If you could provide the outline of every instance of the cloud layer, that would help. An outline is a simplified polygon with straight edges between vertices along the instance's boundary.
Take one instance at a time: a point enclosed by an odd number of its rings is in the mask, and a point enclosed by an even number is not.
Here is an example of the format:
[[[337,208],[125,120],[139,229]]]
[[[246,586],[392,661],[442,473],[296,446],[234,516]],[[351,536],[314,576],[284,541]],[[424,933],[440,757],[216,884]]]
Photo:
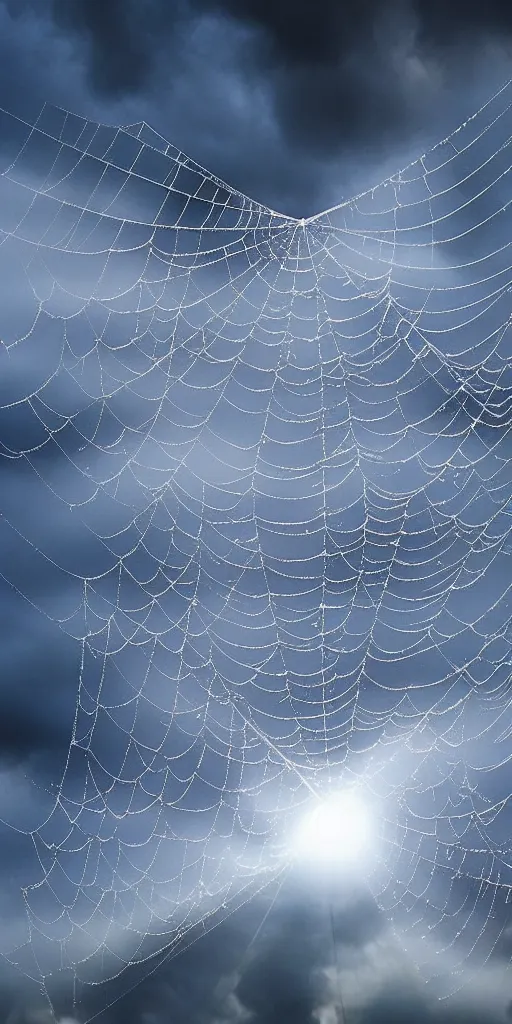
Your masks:
[[[221,20],[228,32],[230,23],[243,28],[243,35],[230,37],[239,75],[268,89],[273,110],[283,135],[304,150],[316,150],[322,157],[354,149],[377,150],[414,128],[415,122],[428,119],[437,70],[454,85],[468,59],[470,63],[488,44],[503,43],[512,29],[512,15],[506,3],[411,0],[396,2],[323,0],[313,6],[308,0],[184,0],[170,6],[163,0],[154,0],[147,4],[129,3],[54,0],[52,14],[56,30],[73,35],[84,56],[93,88],[106,94],[139,93],[159,80],[164,66],[168,68],[167,82],[172,89],[172,65],[193,41],[199,22],[210,14]],[[200,89],[201,68],[194,69]]]
[[[145,0],[1,0],[0,13],[2,58],[0,93],[17,112],[33,111],[42,98],[112,121],[136,121],[143,118],[221,176],[269,204],[302,215],[331,204],[346,191],[357,191],[361,179],[380,178],[383,167],[404,163],[404,156],[439,138],[470,112],[505,74],[512,16],[508,7],[501,3],[375,2],[341,4],[328,0],[318,4],[221,0]]]

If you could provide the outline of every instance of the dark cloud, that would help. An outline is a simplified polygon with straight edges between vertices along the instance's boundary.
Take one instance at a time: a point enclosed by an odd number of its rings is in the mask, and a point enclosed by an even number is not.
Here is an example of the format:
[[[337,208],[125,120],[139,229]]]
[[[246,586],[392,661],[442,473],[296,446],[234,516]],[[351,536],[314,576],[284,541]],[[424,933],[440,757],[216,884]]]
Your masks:
[[[492,35],[510,31],[512,27],[512,10],[506,0],[493,0],[485,4],[480,0],[424,0],[412,0],[412,9],[418,19],[420,40],[431,41],[436,45],[452,45],[465,37],[471,40],[477,46],[481,32]]]
[[[1,660],[0,709],[0,765],[24,764],[37,779],[50,774],[52,779],[60,778],[68,749],[70,732],[76,700],[74,693],[76,676],[79,664],[79,654],[72,642],[58,635],[57,629],[45,628],[40,617],[27,616],[12,593],[2,603],[6,609],[3,619],[12,623],[12,640],[4,645]],[[35,702],[32,695],[43,690],[47,696],[43,703]],[[29,620],[23,636],[16,635],[24,618]]]
[[[168,4],[153,0],[141,4],[135,0],[110,0],[106,3],[100,0],[53,0],[52,13],[56,25],[62,32],[74,32],[80,44],[85,47],[92,79],[97,89],[119,93],[141,89],[147,84],[154,68],[155,50],[159,49],[162,33],[165,33],[167,44],[179,25],[183,11],[183,2]]]
[[[102,1024],[191,1024],[312,1024],[334,1020],[336,1007],[359,1024],[506,1024],[508,1009],[494,1010],[489,997],[493,979],[484,977],[472,998],[457,997],[441,1001],[420,984],[386,927],[374,932],[375,907],[369,898],[356,898],[332,907],[333,921],[326,892],[287,883],[276,902],[261,897],[175,956],[162,955],[129,969],[122,976],[100,987],[79,991],[77,1004],[72,1005],[71,986],[50,990],[55,1014],[80,1021],[93,1019]],[[52,1021],[31,1003],[21,1000],[10,1015],[17,1024],[33,1024],[36,1019]],[[356,919],[360,921],[359,934],[352,928]]]
[[[466,1003],[456,1004],[431,1003],[419,993],[411,993],[384,989],[375,1000],[365,1007],[359,1019],[362,1024],[502,1024],[503,1018],[485,1010],[481,1005],[476,1008]]]
[[[320,971],[327,961],[327,951],[330,935],[329,917],[321,915],[319,908],[303,897],[299,903],[295,897],[293,905],[281,911],[280,917],[262,943],[238,984],[236,992],[242,1006],[249,1010],[255,1024],[308,1024],[312,1019],[312,1013],[322,1000],[322,979]]]
[[[437,42],[445,41],[450,32],[452,39],[461,33],[481,30],[500,31],[512,26],[512,16],[509,5],[501,0],[493,0],[485,5],[479,0],[447,0],[401,0],[397,3],[380,4],[375,0],[346,0],[341,4],[333,0],[323,0],[314,6],[309,0],[274,0],[198,0],[214,5],[236,17],[262,27],[281,51],[292,59],[313,63],[328,60],[333,62],[350,51],[364,37],[370,37],[382,11],[390,18],[410,16],[417,21],[420,33],[427,35]]]
[[[328,0],[318,4],[248,0],[178,0],[172,4],[162,0],[0,0],[0,103],[32,119],[43,99],[112,123],[148,121],[165,137],[244,191],[275,207],[302,217],[331,204],[382,177],[383,163],[392,159],[392,170],[448,131],[474,109],[506,72],[503,63],[512,16],[503,4],[426,3],[421,0],[381,3],[371,0],[343,4]]]
[[[194,26],[207,14],[241,25],[248,32],[239,43],[239,68],[245,77],[257,72],[269,89],[283,134],[322,153],[348,151],[353,147],[379,149],[390,139],[413,129],[419,118],[425,120],[430,93],[424,82],[429,73],[417,63],[431,60],[442,63],[444,72],[462,69],[456,55],[461,49],[481,50],[487,41],[502,40],[512,27],[511,6],[496,1],[489,4],[416,0],[383,3],[375,0],[341,3],[329,0],[314,4],[307,0],[191,0],[170,5],[164,0],[149,0],[145,3],[98,2],[53,0],[52,13],[58,30],[73,34],[87,61],[91,80],[95,89],[114,95],[150,89],[158,72],[165,67],[168,87],[172,89],[180,33],[185,32],[180,46],[193,45]]]

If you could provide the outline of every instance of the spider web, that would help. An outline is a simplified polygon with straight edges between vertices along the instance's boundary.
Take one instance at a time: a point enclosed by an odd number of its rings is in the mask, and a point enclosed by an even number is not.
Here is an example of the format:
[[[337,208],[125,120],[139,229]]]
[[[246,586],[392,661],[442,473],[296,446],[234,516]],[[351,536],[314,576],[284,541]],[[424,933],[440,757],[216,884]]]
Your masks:
[[[267,886],[277,886],[290,865],[286,836],[310,795],[357,783],[376,802],[380,825],[370,889],[414,964],[443,993],[463,985],[471,972],[509,957],[511,692],[510,532],[512,363],[509,204],[511,84],[507,85],[449,138],[377,187],[308,220],[295,220],[254,202],[175,149],[144,123],[110,128],[46,105],[33,125],[2,111],[1,254],[5,301],[1,312],[2,448],[6,477],[16,481],[1,497],[5,545],[26,559],[6,558],[6,580],[81,646],[76,711],[65,768],[58,785],[38,789],[38,824],[10,821],[37,854],[37,870],[22,888],[24,915],[2,940],[1,956],[44,985],[61,970],[90,985],[161,949],[171,952]],[[33,496],[19,508],[20,487]]]

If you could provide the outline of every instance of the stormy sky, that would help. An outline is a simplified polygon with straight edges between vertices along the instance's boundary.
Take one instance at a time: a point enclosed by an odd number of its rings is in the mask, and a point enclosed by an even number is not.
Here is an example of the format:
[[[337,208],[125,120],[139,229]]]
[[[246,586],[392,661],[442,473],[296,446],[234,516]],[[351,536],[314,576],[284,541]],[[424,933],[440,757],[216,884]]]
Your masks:
[[[362,177],[372,184],[379,164],[394,170],[423,149],[426,140],[435,142],[474,109],[507,75],[510,11],[505,3],[412,2],[345,4],[323,0],[312,15],[311,4],[252,0],[244,3],[203,0],[101,2],[97,0],[11,0],[2,4],[2,93],[10,110],[37,112],[41,98],[118,123],[144,119],[180,148],[245,192],[270,205],[302,217],[352,194]]]
[[[289,0],[0,0],[0,206],[2,297],[0,312],[0,571],[4,635],[0,659],[0,949],[5,1018],[39,1020],[49,995],[59,1016],[116,1021],[293,1024],[334,1022],[341,989],[347,1012],[363,1022],[505,1022],[512,997],[507,887],[512,881],[509,850],[509,566],[510,424],[509,92],[505,91],[452,141],[415,160],[483,105],[509,79],[512,14],[507,4],[447,1],[293,3]],[[341,780],[362,784],[379,821],[370,890],[304,876],[288,866],[288,831],[313,794]],[[358,194],[361,198],[303,226],[297,223]],[[414,160],[410,170],[374,191],[372,187]],[[193,159],[177,170],[180,151]]]

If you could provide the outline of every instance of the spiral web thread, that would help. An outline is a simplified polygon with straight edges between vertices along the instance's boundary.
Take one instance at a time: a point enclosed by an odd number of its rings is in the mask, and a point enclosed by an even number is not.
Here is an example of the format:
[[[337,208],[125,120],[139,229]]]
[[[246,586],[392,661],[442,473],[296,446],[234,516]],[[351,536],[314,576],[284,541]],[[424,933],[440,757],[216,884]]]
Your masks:
[[[2,941],[4,959],[43,983],[62,970],[91,985],[184,939],[281,877],[287,865],[286,836],[304,800],[355,781],[379,806],[380,827],[371,889],[410,957],[438,992],[463,986],[468,972],[508,959],[511,870],[510,592],[512,343],[508,180],[512,87],[508,84],[447,140],[375,188],[305,221],[279,215],[220,181],[143,124],[111,128],[46,105],[33,126],[2,112],[1,255],[6,300],[1,312],[2,457],[12,483],[0,498],[5,542],[29,553],[30,574],[6,558],[6,579],[82,648],[75,717],[63,778],[52,788],[41,781],[38,823],[10,822],[37,855],[37,869],[22,888],[24,913]],[[15,495],[26,485],[34,497],[20,508]]]

